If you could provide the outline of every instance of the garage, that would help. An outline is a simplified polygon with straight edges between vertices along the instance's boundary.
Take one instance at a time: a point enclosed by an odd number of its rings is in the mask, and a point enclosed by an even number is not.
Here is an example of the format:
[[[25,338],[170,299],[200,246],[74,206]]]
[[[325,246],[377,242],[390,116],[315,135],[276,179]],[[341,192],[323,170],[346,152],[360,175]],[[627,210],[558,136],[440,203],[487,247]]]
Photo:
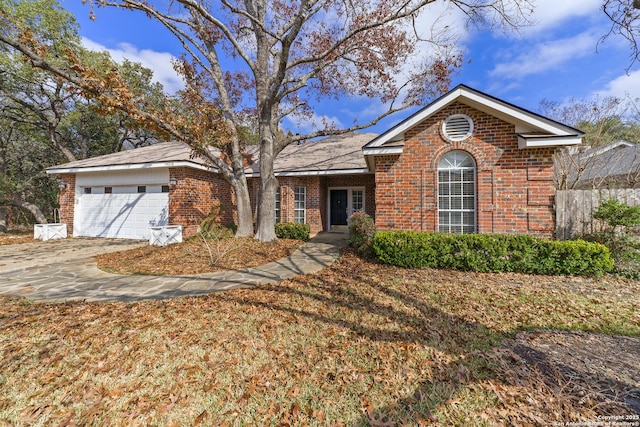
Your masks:
[[[75,211],[73,229],[73,236],[137,239],[149,239],[149,227],[168,225],[169,189],[168,182],[169,174],[168,169],[153,170],[121,171],[115,173],[79,173],[76,178],[75,199]]]

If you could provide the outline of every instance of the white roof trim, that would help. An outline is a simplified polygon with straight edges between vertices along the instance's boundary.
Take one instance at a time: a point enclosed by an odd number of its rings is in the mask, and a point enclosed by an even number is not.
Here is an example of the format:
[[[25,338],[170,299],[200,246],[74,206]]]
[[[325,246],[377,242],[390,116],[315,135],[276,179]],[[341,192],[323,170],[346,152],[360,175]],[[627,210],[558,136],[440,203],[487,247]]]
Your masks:
[[[162,168],[187,167],[216,173],[217,169],[208,167],[195,163],[183,161],[177,161],[173,162],[166,162],[102,166],[63,168],[51,168],[46,170],[46,173],[51,174],[85,173],[92,172],[117,171]],[[370,173],[367,168],[356,168],[354,169],[349,169],[331,170],[276,172],[275,176],[316,176],[329,175],[352,174],[363,174]],[[248,177],[258,177],[261,175],[257,172],[250,172],[245,174]]]
[[[485,112],[489,110],[498,115],[507,116],[517,121],[525,122],[536,128],[554,135],[574,135],[580,131],[533,113],[472,89],[463,85],[459,86],[378,137],[365,146],[363,150],[368,155],[366,149],[381,146],[397,137],[438,111],[457,100],[463,99],[465,104]]]
[[[354,169],[328,170],[304,171],[291,171],[275,172],[275,176],[319,176],[336,175],[359,174],[368,174],[371,172],[366,168],[358,168]],[[252,178],[260,176],[259,172],[254,172],[250,173],[247,173],[246,176]]]
[[[549,136],[533,135],[522,135],[518,134],[518,145],[519,149],[562,146],[571,145],[580,145],[582,142],[582,137],[578,135]]]
[[[92,172],[115,171],[146,169],[158,168],[181,167],[186,167],[213,172],[217,172],[217,169],[205,166],[194,162],[180,161],[175,161],[173,162],[166,162],[148,163],[132,164],[97,166],[63,168],[50,168],[46,170],[46,174],[56,174],[79,173]]]
[[[398,154],[402,154],[404,146],[391,146],[387,147],[363,147],[362,151],[364,155],[375,155]]]

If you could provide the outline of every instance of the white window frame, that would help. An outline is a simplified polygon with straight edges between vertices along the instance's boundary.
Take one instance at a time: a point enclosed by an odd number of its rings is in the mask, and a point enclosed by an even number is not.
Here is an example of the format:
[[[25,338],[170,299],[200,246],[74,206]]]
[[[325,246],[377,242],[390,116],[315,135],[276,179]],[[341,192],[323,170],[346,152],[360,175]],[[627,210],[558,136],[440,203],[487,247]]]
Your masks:
[[[281,187],[276,188],[275,203],[274,214],[275,218],[275,223],[280,223],[281,221]]]
[[[294,223],[299,223],[306,224],[306,186],[294,186]]]
[[[476,163],[472,156],[468,152],[461,150],[448,151],[438,162],[437,174],[438,178],[437,187],[438,213],[438,232],[468,234],[477,232],[477,168]],[[459,166],[462,162],[453,164],[447,160],[447,157],[459,153],[465,154],[465,158],[473,162],[473,166]],[[469,231],[464,229],[472,225],[464,222],[464,213],[473,213],[473,230]],[[451,171],[459,171],[462,177],[460,181],[450,181]],[[473,197],[473,208],[465,208],[465,198]],[[449,220],[447,224],[441,224],[441,213],[449,213]],[[442,195],[440,191],[442,183],[449,186],[449,194]],[[473,181],[464,181],[465,172],[471,171],[473,176]],[[473,187],[472,194],[465,192],[465,184],[473,183]],[[459,185],[460,194],[451,194],[451,189],[453,185]],[[451,215],[460,216],[460,224],[453,224],[451,220]],[[448,172],[449,180],[442,182],[442,172]],[[460,208],[454,208],[451,207],[457,198],[460,202]],[[448,201],[448,207],[444,208],[442,205],[443,199]],[[459,232],[453,230],[454,227],[461,227]],[[446,161],[449,164],[442,164]]]

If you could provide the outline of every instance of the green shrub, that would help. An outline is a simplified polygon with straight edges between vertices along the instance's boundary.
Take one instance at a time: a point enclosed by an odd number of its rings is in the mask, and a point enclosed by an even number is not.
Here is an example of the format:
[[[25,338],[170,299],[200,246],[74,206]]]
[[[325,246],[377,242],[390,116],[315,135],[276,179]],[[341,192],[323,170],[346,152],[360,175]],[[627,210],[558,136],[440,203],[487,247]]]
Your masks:
[[[376,233],[376,229],[374,219],[368,214],[361,212],[355,212],[349,219],[349,237],[348,241],[351,246],[356,248],[360,254],[366,255],[370,255],[371,251],[371,244]]]
[[[556,274],[600,276],[614,267],[608,248],[601,244],[582,241],[554,241],[526,235],[477,234],[459,235],[439,233],[420,233],[408,231],[383,231],[376,234],[373,240],[372,249],[375,256],[382,263],[411,268],[430,267],[482,272],[519,272],[533,274]]]
[[[629,206],[617,200],[610,200],[602,203],[595,211],[593,217],[604,222],[604,227],[602,231],[582,236],[581,238],[588,241],[601,243],[608,247],[615,262],[615,273],[627,277],[640,278],[640,240],[630,231],[640,224],[640,206]]]
[[[278,238],[288,239],[305,240],[303,241],[309,240],[310,232],[310,228],[309,224],[294,223],[289,222],[285,223],[275,223],[275,233]]]
[[[627,228],[640,225],[640,206],[629,206],[617,200],[610,200],[600,204],[593,214],[594,218],[604,221],[610,228],[610,233],[615,233],[619,227]]]

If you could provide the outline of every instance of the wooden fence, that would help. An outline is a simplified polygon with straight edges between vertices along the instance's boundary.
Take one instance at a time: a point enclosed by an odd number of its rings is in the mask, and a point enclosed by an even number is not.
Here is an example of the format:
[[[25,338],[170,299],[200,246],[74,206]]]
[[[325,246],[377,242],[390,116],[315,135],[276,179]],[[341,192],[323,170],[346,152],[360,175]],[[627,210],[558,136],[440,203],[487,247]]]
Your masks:
[[[556,192],[556,238],[562,240],[568,239],[583,234],[590,233],[601,230],[602,224],[597,220],[593,220],[592,215],[595,210],[602,202],[614,199],[624,203],[630,206],[635,206],[640,205],[640,189],[599,189],[597,190],[560,190]]]

